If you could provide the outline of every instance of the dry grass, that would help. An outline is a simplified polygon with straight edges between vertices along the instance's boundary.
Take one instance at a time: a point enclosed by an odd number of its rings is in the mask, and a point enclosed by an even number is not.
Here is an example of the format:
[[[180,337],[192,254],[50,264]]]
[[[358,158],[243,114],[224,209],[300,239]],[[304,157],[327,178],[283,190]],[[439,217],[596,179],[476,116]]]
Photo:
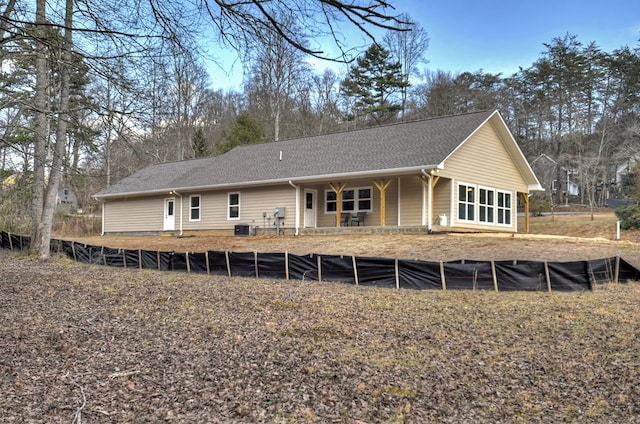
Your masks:
[[[44,263],[0,250],[0,408],[3,422],[71,422],[78,417],[93,423],[172,422],[355,423],[398,422],[634,422],[640,414],[640,352],[637,348],[640,292],[638,283],[608,286],[589,293],[515,293],[390,290],[311,282],[234,279],[177,273],[126,270],[80,264],[59,258]]]
[[[275,281],[87,266],[59,257],[43,263],[24,255],[0,251],[0,422],[74,422],[109,423],[154,422],[374,423],[427,422],[636,422],[640,415],[639,284],[608,285],[587,293],[557,293],[393,290],[304,281]],[[532,218],[532,235],[483,234],[215,237],[103,237],[82,239],[88,243],[130,248],[187,251],[218,250],[340,254],[445,260],[459,258],[573,260],[620,255],[639,267],[638,233],[625,233],[621,241],[612,240],[612,216],[600,214],[594,222],[581,217]]]

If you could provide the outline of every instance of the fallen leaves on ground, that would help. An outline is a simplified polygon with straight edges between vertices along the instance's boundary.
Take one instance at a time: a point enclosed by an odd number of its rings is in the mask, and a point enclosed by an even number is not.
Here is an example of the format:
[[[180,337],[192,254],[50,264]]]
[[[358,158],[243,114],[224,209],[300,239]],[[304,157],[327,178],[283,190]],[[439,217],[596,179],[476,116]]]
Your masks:
[[[3,422],[71,422],[80,418],[91,423],[175,422],[362,423],[388,422],[630,422],[640,416],[640,354],[638,348],[640,284],[607,285],[589,293],[515,293],[391,290],[332,283],[223,278],[170,272],[128,270],[79,264],[59,257],[43,263],[22,255],[0,250],[0,407]]]

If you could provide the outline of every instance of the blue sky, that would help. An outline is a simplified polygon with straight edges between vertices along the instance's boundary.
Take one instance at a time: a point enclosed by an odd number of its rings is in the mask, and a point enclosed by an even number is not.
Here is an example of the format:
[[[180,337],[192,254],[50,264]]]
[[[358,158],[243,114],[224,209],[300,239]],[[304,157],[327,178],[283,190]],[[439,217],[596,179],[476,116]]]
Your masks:
[[[516,0],[487,0],[483,1],[461,0],[391,0],[398,13],[407,13],[426,30],[431,42],[425,56],[429,62],[421,67],[432,70],[439,69],[453,73],[482,70],[489,73],[501,73],[506,77],[518,71],[518,67],[528,68],[545,50],[544,44],[568,33],[576,36],[585,45],[593,41],[604,51],[610,52],[623,46],[640,47],[640,0],[609,0],[605,1],[583,0],[540,0],[536,1]],[[212,68],[213,89],[240,89],[242,74],[241,64],[237,63],[231,70],[231,57],[222,65],[226,73]],[[327,66],[341,71],[329,62],[319,62],[311,61],[319,72]],[[352,38],[359,45],[371,44],[355,33]]]

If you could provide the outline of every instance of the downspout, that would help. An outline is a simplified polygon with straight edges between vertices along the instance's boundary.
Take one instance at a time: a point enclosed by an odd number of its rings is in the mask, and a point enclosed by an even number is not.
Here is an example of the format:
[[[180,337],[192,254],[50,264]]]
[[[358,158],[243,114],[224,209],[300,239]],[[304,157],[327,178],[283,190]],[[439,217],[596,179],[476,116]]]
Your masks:
[[[427,224],[428,234],[432,233],[432,207],[433,209],[432,202],[432,177],[431,173],[426,172],[425,169],[421,169],[421,173],[428,179],[427,196]]]
[[[296,204],[295,211],[295,236],[299,235],[300,219],[299,207],[300,207],[299,203],[300,195],[300,186],[294,184],[290,179],[289,184],[296,190],[295,195],[295,206]]]
[[[180,211],[179,230],[179,237],[183,237],[183,196],[179,193],[174,190],[172,193],[180,198]]]
[[[101,201],[101,234],[99,235],[104,236],[105,234],[105,209],[105,203],[104,199],[102,200]]]

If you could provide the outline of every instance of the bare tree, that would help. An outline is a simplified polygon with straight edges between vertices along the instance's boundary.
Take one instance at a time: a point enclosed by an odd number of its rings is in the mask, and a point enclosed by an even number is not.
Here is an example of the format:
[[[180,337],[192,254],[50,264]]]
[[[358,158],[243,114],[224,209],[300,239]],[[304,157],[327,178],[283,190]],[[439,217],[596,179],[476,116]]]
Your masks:
[[[420,63],[428,63],[424,56],[429,44],[430,40],[426,31],[418,24],[411,20],[409,16],[405,14],[400,17],[402,23],[399,24],[398,31],[388,31],[383,38],[383,45],[401,65],[401,75],[405,83],[401,88],[402,104],[401,115],[401,119],[404,120],[407,104],[407,99],[408,89],[410,85],[410,78],[417,75],[418,71],[417,66]]]
[[[255,35],[251,50],[248,51],[249,80],[246,85],[246,90],[254,104],[271,123],[272,132],[274,141],[279,141],[283,114],[287,112],[291,103],[294,92],[299,86],[298,82],[311,72],[304,59],[303,53],[287,42],[274,28],[263,33]],[[288,28],[296,26],[293,15],[282,19]]]

